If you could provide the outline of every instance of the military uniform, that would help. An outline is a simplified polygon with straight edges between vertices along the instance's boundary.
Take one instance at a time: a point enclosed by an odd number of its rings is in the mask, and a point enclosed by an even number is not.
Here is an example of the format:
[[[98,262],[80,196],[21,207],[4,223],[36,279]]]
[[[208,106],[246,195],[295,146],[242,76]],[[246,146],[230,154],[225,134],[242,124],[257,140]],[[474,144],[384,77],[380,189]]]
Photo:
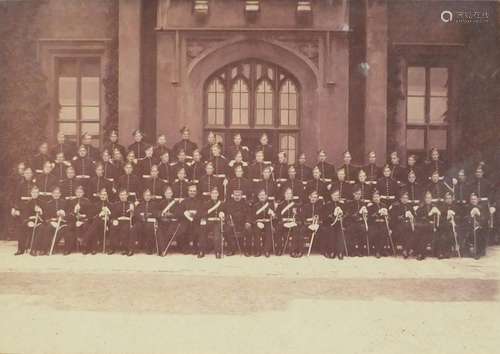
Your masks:
[[[128,152],[133,151],[135,155],[135,156],[138,160],[143,159],[146,155],[145,151],[152,145],[146,143],[142,141],[138,141],[140,142],[135,142],[132,144],[128,146]]]
[[[386,219],[382,214],[382,210],[384,209],[388,211],[388,207],[382,202],[377,203],[373,202],[367,205],[368,213],[368,233],[370,242],[372,243],[375,250],[377,256],[384,253],[384,247],[389,243],[388,236],[388,232],[387,228]]]
[[[152,196],[152,200],[158,200],[156,201],[163,199],[163,194],[167,186],[167,185],[164,181],[157,177],[153,177],[149,178],[145,178],[142,183],[142,189],[141,194],[142,194],[147,190],[151,191]]]
[[[198,247],[199,255],[203,255],[208,252],[209,242],[210,235],[212,237],[213,245],[217,258],[219,258],[223,251],[223,245],[224,239],[223,235],[224,221],[220,216],[220,213],[225,213],[225,208],[224,203],[220,200],[209,199],[204,202],[201,209],[200,231]]]
[[[287,245],[290,253],[294,257],[299,255],[303,252],[304,244],[304,239],[299,231],[300,226],[299,226],[301,218],[300,208],[298,201],[290,200],[283,200],[278,207],[276,213],[279,222],[279,226],[275,237],[277,254],[280,255],[287,252]]]
[[[397,201],[390,207],[389,214],[390,225],[393,232],[394,243],[402,245],[406,258],[412,249],[418,248],[418,242],[416,230],[416,214],[412,202],[404,203]]]
[[[22,205],[21,210],[21,218],[23,222],[22,232],[18,241],[18,252],[24,253],[23,252],[31,247],[32,255],[37,251],[41,251],[44,249],[46,230],[46,225],[44,222],[45,218],[46,204],[39,198],[36,199],[31,199]],[[42,210],[41,214],[36,214],[36,206]]]
[[[381,167],[380,167],[375,164],[371,164],[371,163],[364,166],[363,169],[365,172],[367,176],[367,182],[373,186],[375,186],[378,182],[378,181],[382,176],[382,171]]]
[[[183,234],[185,230],[181,228],[182,209],[179,201],[175,199],[162,199],[158,205],[158,209],[160,214],[159,219],[158,240],[160,252],[161,255],[167,255],[167,246],[175,240],[179,246],[179,236]]]
[[[159,251],[159,245],[156,243],[157,239],[157,218],[160,213],[157,203],[154,201],[148,201],[142,200],[134,210],[134,217],[135,223],[131,230],[133,239],[138,241],[141,247],[145,250],[147,254],[152,254]]]
[[[346,230],[348,247],[350,255],[354,256],[356,255],[360,256],[364,254],[368,255],[371,254],[371,248],[372,244],[369,242],[368,227],[368,215],[367,202],[360,198],[361,199],[354,199],[347,203],[346,204]]]
[[[84,236],[90,225],[90,221],[92,216],[93,210],[93,205],[88,198],[83,197],[81,198],[74,197],[74,199],[68,200],[68,224],[70,228],[70,234],[71,238],[64,241],[68,241],[67,244],[66,250],[71,252],[77,249],[77,240],[83,240]]]
[[[72,235],[71,230],[67,222],[69,215],[69,202],[63,199],[51,199],[46,205],[45,211],[46,229],[46,236],[44,242],[43,249],[49,253],[53,238],[56,231],[59,218],[57,212],[62,210],[66,214],[61,219],[57,233],[55,243],[56,246],[60,240],[63,239],[65,243],[65,254],[69,254],[72,250],[71,247],[74,243],[74,235]]]
[[[346,252],[347,241],[345,235],[345,230],[342,229],[343,223],[342,219],[347,215],[347,211],[346,202],[330,200],[325,206],[320,216],[320,222],[322,222],[324,231],[321,244],[323,244],[321,248],[324,255],[328,258],[333,258],[335,254],[340,259],[342,259]],[[335,215],[335,211],[338,207],[342,211],[343,215]],[[306,215],[309,213],[305,212],[303,213]]]
[[[136,175],[132,174],[124,174],[119,178],[118,183],[118,190],[125,189],[128,193],[129,201],[138,201],[140,197],[139,194],[142,190],[141,185],[141,181]]]
[[[131,203],[127,201],[123,202],[119,200],[111,204],[110,210],[111,210],[110,242],[110,253],[118,251],[122,251],[123,254],[127,254],[132,253],[135,249],[135,245],[136,239],[132,236],[136,236],[131,232],[133,225],[133,211],[131,207]]]
[[[240,177],[234,177],[228,181],[227,188],[227,198],[231,198],[235,190],[241,190],[242,192],[242,198],[248,202],[251,200],[253,192],[252,183],[248,179],[243,177],[239,178]]]
[[[318,167],[321,173],[321,177],[320,178],[324,183],[329,184],[336,180],[336,171],[334,165],[327,162],[318,162],[316,166],[317,167]]]
[[[110,215],[107,216],[107,218],[99,215],[103,210],[108,209],[110,210],[110,203],[107,201],[103,201],[99,200],[98,202],[92,204],[90,211],[89,224],[83,235],[83,243],[84,254],[91,252],[92,254],[96,254],[99,241],[104,242],[104,233],[108,234],[108,230],[111,225]]]
[[[161,178],[165,183],[170,184],[174,182],[175,176],[174,170],[173,163],[167,162],[168,163],[161,162],[158,166],[160,180]]]
[[[41,198],[44,202],[48,202],[51,198],[52,193],[52,189],[58,184],[57,178],[53,176],[55,175],[42,173],[43,174],[38,175],[36,181],[36,183],[39,189],[39,194]]]
[[[235,245],[242,249],[246,256],[251,255],[252,242],[250,205],[244,200],[237,201],[233,199],[231,199],[226,202],[226,218],[227,222],[226,227],[226,238],[228,241],[228,246],[231,251],[235,251]]]
[[[200,233],[200,217],[202,213],[203,202],[199,199],[195,197],[193,198],[189,197],[181,201],[181,207],[182,215],[181,220],[183,232],[179,235],[180,237],[180,248],[186,253],[193,252],[197,247],[199,237]]]
[[[378,180],[377,187],[377,189],[380,193],[380,197],[385,200],[389,203],[391,203],[395,200],[399,193],[400,188],[397,182],[397,181],[390,177],[382,177],[382,178]]]
[[[253,226],[253,252],[255,256],[260,256],[263,249],[266,256],[272,252],[273,248],[273,243],[274,231],[272,227],[272,217],[270,214],[274,213],[271,201],[266,200],[265,202],[258,201],[252,205],[251,213]]]
[[[178,155],[180,150],[182,150],[185,152],[187,160],[188,159],[192,159],[193,153],[198,147],[197,144],[187,139],[182,139],[182,140],[178,142],[174,145],[172,150],[174,151],[175,156],[177,156]]]
[[[85,190],[85,194],[89,196],[91,200],[95,201],[99,201],[99,195],[100,191],[104,188],[109,196],[111,197],[113,193],[112,189],[113,189],[112,183],[103,176],[99,176],[95,175],[96,176],[91,177],[86,189]]]

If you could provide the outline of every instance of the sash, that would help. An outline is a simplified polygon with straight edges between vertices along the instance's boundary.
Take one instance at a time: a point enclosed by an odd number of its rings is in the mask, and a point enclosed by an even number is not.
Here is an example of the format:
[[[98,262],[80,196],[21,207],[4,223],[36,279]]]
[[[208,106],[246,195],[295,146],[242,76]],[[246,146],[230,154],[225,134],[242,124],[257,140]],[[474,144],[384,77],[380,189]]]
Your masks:
[[[221,201],[217,201],[217,203],[209,209],[208,208],[207,214],[211,214],[214,211],[221,205]]]
[[[269,203],[267,201],[261,208],[256,211],[256,215],[260,214],[262,212],[268,207],[269,207]]]
[[[161,212],[163,213],[167,213],[176,202],[178,200],[174,199],[164,208],[165,209]]]
[[[281,212],[281,215],[285,215],[283,214],[291,208],[291,207],[295,205],[295,203],[294,202],[290,202],[287,206],[285,206]]]

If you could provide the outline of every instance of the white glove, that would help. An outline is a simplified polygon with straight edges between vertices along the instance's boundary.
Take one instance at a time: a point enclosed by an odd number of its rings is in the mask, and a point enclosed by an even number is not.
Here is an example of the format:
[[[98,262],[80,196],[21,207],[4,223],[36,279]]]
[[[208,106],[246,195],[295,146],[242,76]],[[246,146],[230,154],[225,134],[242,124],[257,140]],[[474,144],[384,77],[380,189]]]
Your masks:
[[[56,214],[58,217],[65,217],[65,211],[61,209],[62,210],[58,210]]]
[[[409,211],[406,211],[405,213],[405,217],[407,218],[411,218],[409,219],[413,218],[413,214]]]
[[[457,214],[452,210],[448,210],[447,215],[447,219],[451,219]]]
[[[260,222],[257,222],[256,224],[258,228],[262,230],[263,228],[264,230],[264,223]]]
[[[334,210],[334,216],[338,217],[339,216],[343,215],[343,212],[341,208],[340,207],[336,207]]]
[[[382,216],[388,216],[388,210],[386,208],[382,208],[379,210],[379,214]]]
[[[184,213],[184,215],[188,220],[192,222],[194,219],[192,213],[188,210],[187,209]]]
[[[492,206],[489,208],[489,210],[490,214],[494,214],[496,212],[496,208]]]
[[[79,227],[83,225],[83,222],[81,221],[76,221],[75,225],[77,226],[75,227]]]
[[[11,211],[11,215],[14,216],[19,216],[20,214],[19,210],[18,210],[14,208],[12,208]]]
[[[268,209],[268,215],[272,217],[276,216],[275,215],[274,211],[272,209]]]
[[[235,165],[235,160],[232,160],[227,164],[231,167],[233,167],[234,163]]]
[[[332,186],[332,184],[328,184],[327,186],[327,190],[331,190]]]
[[[312,231],[317,231],[319,228],[319,224],[312,224],[307,227]]]
[[[367,206],[362,206],[364,207],[360,208],[359,213],[362,214],[367,214],[368,212],[368,211],[366,207]]]
[[[225,215],[222,211],[221,212],[220,211],[218,215],[220,219],[224,219]]]
[[[452,178],[452,183],[453,185],[457,185],[458,184],[458,180],[456,178]]]
[[[119,221],[115,219],[112,221],[112,225],[117,226],[119,225]]]
[[[414,211],[416,212],[419,208],[419,206],[418,205],[414,205],[413,208]]]
[[[79,212],[81,208],[80,204],[76,204],[74,208],[74,212],[77,213]]]
[[[36,207],[34,209],[36,213],[41,214],[43,213],[42,209],[38,206],[34,206]]]
[[[476,207],[472,209],[470,213],[471,217],[478,216],[480,216],[480,212],[478,208]]]
[[[228,180],[226,177],[223,181],[223,185],[226,186],[227,186],[228,182]]]
[[[102,210],[102,212],[108,215],[111,213],[110,209],[108,207],[104,207]]]
[[[296,224],[298,223],[291,221],[290,222],[284,223],[284,227],[287,228],[292,228],[298,225]]]
[[[436,207],[432,207],[432,208],[429,213],[429,215],[435,215],[433,214],[440,215],[441,213]]]

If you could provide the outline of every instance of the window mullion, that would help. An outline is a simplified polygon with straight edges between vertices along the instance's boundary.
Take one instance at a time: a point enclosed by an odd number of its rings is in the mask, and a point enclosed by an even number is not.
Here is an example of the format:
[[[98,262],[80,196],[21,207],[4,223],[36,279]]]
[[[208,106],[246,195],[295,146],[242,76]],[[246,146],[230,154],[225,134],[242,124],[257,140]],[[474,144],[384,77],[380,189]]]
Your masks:
[[[81,95],[82,91],[81,87],[82,77],[82,70],[81,72],[82,64],[82,60],[81,58],[77,60],[77,73],[76,71],[77,79],[77,91],[76,100],[77,98],[76,105],[77,105],[76,110],[76,116],[77,120],[76,124],[77,128],[77,135],[76,139],[79,146],[81,143],[81,139],[82,133],[83,133],[81,129],[82,111],[82,102]]]
[[[250,72],[249,89],[248,87],[249,95],[249,125],[251,128],[255,127],[256,115],[256,110],[255,112],[256,104],[256,96],[255,79],[256,71],[255,67],[255,63],[253,60],[250,64]]]
[[[280,125],[279,108],[279,77],[278,68],[275,67],[273,71],[274,72],[273,85],[273,116],[273,126],[275,127],[279,127]]]

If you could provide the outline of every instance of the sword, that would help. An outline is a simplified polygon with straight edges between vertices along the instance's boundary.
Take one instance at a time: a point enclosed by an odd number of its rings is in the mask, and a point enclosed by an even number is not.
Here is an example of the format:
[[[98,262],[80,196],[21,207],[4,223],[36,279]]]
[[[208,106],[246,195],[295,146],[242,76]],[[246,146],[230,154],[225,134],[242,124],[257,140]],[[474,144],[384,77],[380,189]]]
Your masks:
[[[310,244],[309,245],[308,252],[307,256],[309,257],[312,249],[312,247],[316,233],[319,228],[315,230],[314,230],[311,236]],[[319,220],[317,215],[316,214],[313,218],[312,224],[315,225],[317,225]]]
[[[454,216],[452,216],[451,220],[452,232],[454,237],[456,250],[459,257],[459,258],[463,257],[461,256],[460,247],[458,241],[458,239],[456,231],[456,226],[454,218]]]
[[[347,258],[348,257],[349,257],[347,245],[344,231],[343,224],[343,218],[341,215],[339,219],[340,223],[341,235],[342,235],[344,246]]]
[[[39,217],[39,213],[40,212],[36,211],[35,218],[35,220],[32,233],[30,245],[30,252],[34,251],[33,250],[33,247],[35,232],[37,225]]]
[[[367,255],[370,256],[370,245],[369,240],[368,229],[367,218],[366,213],[363,213],[362,215],[365,226],[366,232],[367,251]]]
[[[155,238],[156,249],[157,255],[160,255],[158,240],[157,234],[158,224],[156,220],[153,225],[154,236]]]
[[[231,213],[229,216],[231,225],[232,225],[234,237],[235,237],[237,245],[240,255],[243,255],[238,238],[236,234],[235,227],[235,225]]]
[[[172,243],[180,227],[180,222],[179,222],[176,228],[165,249],[162,254],[163,254],[164,257],[167,254],[168,250]]]
[[[53,237],[49,254],[50,257],[52,254],[54,249],[57,236],[58,232],[60,228],[61,220],[62,222],[62,218],[63,217],[59,216],[57,222],[57,224]]]
[[[391,247],[393,251],[394,256],[396,256],[396,250],[393,241],[390,228],[389,229],[388,217],[386,216],[384,216],[384,218],[387,230],[387,234],[391,245]]]

